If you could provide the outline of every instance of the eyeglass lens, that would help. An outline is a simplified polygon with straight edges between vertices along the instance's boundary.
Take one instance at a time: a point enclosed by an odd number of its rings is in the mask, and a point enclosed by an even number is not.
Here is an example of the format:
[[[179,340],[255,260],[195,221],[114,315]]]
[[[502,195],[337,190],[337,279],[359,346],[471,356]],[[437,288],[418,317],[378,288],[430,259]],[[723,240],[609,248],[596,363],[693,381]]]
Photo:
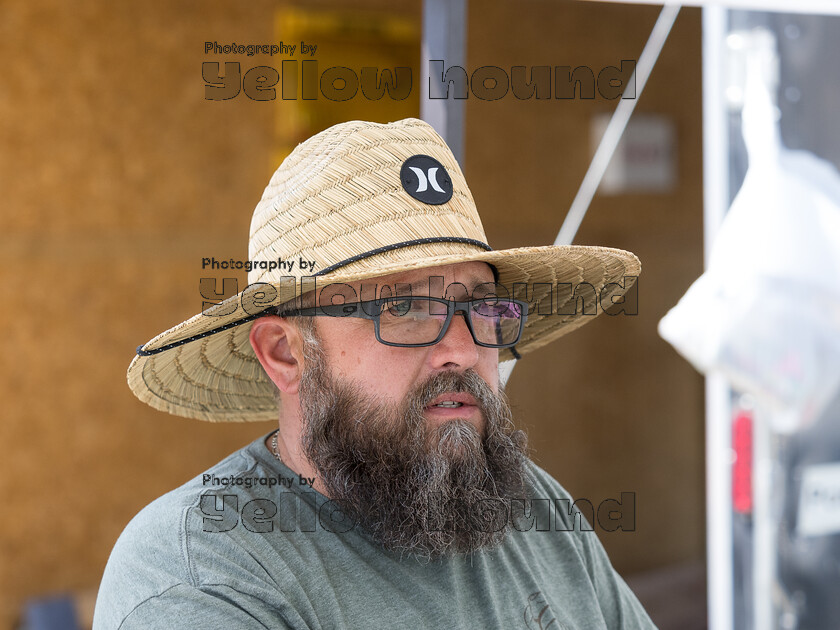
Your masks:
[[[440,336],[447,319],[447,304],[430,300],[406,297],[385,301],[382,305],[379,318],[379,335],[383,342],[405,344],[426,344],[434,342]],[[519,334],[521,323],[521,308],[514,301],[493,298],[493,299],[471,301],[466,315],[470,319],[476,340],[481,343],[497,346],[513,343]]]

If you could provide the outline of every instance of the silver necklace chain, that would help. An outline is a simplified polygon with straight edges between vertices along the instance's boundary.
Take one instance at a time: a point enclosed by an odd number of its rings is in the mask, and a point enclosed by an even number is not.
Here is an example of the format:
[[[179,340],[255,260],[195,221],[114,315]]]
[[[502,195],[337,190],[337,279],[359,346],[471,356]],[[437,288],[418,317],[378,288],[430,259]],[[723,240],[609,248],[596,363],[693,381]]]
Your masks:
[[[272,453],[276,459],[282,463],[282,459],[279,453],[278,448],[278,440],[279,428],[273,435],[271,441],[271,447]]]

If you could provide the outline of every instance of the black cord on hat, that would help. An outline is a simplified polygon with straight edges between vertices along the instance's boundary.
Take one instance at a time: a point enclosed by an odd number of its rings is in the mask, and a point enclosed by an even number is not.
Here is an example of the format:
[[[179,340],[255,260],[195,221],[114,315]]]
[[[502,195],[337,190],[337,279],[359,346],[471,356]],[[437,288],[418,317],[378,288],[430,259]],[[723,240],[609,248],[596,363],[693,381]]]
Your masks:
[[[488,251],[493,251],[489,245],[480,241],[464,237],[427,237],[429,238],[416,239],[383,246],[354,256],[332,265],[312,275],[321,276],[360,260],[393,250],[411,246],[447,242],[473,245]],[[144,350],[142,344],[136,348],[137,355],[145,357],[154,355],[204,338],[254,320],[270,311],[274,307],[270,307],[265,310],[242,319],[196,335],[167,344],[151,350]],[[498,281],[498,271],[491,265],[496,281]]]

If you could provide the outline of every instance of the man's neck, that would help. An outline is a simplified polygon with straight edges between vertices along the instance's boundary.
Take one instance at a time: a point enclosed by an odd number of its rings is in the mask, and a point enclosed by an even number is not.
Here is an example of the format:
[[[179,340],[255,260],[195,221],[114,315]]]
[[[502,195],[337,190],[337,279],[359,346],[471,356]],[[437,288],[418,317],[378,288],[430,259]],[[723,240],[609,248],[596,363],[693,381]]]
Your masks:
[[[302,451],[299,434],[291,435],[285,433],[282,424],[277,433],[269,435],[264,442],[265,447],[273,458],[278,456],[283,464],[303,478],[314,479],[313,488],[329,498],[326,489],[314,467]],[[276,452],[273,448],[273,439],[276,434]],[[290,443],[293,447],[289,448]]]

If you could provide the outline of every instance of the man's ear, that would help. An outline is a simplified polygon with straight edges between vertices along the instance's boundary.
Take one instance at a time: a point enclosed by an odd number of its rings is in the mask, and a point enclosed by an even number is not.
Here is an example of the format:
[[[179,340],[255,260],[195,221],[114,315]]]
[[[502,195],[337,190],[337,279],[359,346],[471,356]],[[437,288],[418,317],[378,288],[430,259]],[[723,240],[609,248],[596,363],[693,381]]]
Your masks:
[[[257,358],[270,378],[282,393],[297,394],[304,363],[303,341],[297,326],[289,320],[276,316],[264,316],[255,320],[250,330],[249,339]]]

